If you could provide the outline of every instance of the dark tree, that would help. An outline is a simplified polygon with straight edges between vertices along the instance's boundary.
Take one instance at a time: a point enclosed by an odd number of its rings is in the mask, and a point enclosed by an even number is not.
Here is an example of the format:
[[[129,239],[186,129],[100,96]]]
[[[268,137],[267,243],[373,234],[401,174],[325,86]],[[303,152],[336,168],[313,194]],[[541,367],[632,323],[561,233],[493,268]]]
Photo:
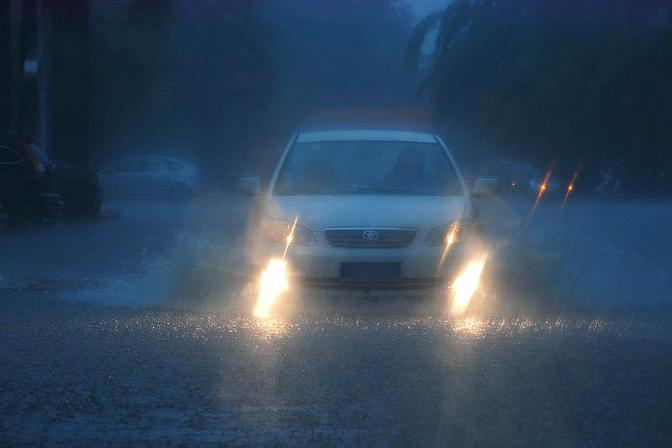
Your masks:
[[[187,2],[136,0],[126,9],[114,4],[100,3],[92,23],[94,39],[94,104],[99,154],[101,159],[121,157],[130,153],[165,152],[179,155],[185,153],[201,162],[208,174],[220,179],[233,175],[246,155],[247,142],[261,126],[274,84],[273,59],[268,47],[268,36],[259,18],[257,1],[235,0],[199,0]]]
[[[672,111],[672,38],[672,10],[666,2],[633,0],[550,0],[534,2],[519,0],[489,1],[457,0],[440,13],[421,21],[411,39],[407,55],[409,68],[417,70],[421,45],[432,26],[438,27],[438,34],[425,85],[430,95],[437,121],[452,130],[478,136],[475,140],[503,157],[520,157],[544,163],[554,159],[567,170],[583,165],[587,177],[610,165],[630,189],[654,187],[671,189],[672,132],[667,122]]]

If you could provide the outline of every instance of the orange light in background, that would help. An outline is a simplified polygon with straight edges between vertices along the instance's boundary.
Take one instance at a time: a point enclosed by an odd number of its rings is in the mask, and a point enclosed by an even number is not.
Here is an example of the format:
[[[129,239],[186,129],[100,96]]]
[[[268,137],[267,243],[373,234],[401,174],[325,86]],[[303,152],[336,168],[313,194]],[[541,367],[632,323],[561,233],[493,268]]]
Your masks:
[[[569,184],[565,193],[561,206],[563,209],[569,197],[574,190],[575,186],[575,183],[578,176],[578,171],[575,171]]]
[[[539,188],[539,190],[537,194],[531,214],[533,215],[535,212],[542,197],[544,193],[547,189],[548,183],[550,179],[552,174],[552,170],[550,168],[546,173],[543,181]]]

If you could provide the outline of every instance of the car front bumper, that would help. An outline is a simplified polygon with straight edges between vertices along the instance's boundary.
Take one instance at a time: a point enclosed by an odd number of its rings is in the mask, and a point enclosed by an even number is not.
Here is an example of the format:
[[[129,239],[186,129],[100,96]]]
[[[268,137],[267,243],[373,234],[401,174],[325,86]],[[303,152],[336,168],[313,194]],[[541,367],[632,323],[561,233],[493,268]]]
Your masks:
[[[460,265],[468,250],[467,245],[460,243],[452,245],[446,252],[444,247],[431,247],[424,244],[424,240],[417,238],[411,245],[401,248],[353,248],[335,247],[323,240],[312,246],[293,245],[288,248],[286,256],[290,277],[309,285],[318,285],[328,287],[355,287],[362,286],[384,288],[420,288],[436,286],[444,283]],[[376,266],[381,265],[398,267],[398,272],[388,278],[366,277],[351,278],[344,275],[344,266]],[[252,259],[255,265],[262,266],[272,257],[282,257],[285,248],[284,244],[266,241],[255,246]]]

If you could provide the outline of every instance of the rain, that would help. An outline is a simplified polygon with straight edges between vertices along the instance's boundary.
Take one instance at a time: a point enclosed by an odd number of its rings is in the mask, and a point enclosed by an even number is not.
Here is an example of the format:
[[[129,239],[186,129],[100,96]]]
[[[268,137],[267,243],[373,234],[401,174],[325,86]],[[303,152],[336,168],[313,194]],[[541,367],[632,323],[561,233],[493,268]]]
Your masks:
[[[663,1],[550,0],[545,2],[465,0],[71,0],[6,0],[0,3],[0,330],[0,446],[397,447],[531,447],[663,447],[672,446],[672,224],[672,88],[672,7]]]

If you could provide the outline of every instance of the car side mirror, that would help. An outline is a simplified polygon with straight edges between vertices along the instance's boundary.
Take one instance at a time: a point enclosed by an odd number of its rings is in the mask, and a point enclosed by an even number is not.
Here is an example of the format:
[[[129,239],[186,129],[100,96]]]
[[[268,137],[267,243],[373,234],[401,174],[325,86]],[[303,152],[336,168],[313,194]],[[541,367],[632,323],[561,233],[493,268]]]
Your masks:
[[[472,190],[472,196],[477,197],[491,196],[496,194],[499,187],[499,179],[492,177],[479,177],[475,179]]]
[[[261,181],[259,177],[241,177],[238,183],[238,191],[243,194],[250,195],[258,195],[261,191]]]

